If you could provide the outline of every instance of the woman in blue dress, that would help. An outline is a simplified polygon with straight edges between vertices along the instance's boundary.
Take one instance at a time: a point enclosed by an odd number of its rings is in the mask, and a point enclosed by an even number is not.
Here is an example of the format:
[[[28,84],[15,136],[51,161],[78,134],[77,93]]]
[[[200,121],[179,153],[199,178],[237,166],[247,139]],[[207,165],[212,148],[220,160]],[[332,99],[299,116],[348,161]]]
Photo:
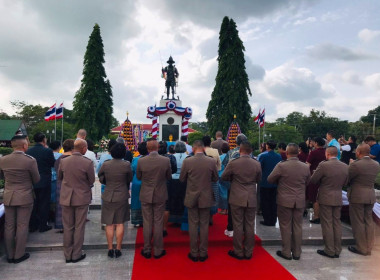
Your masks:
[[[142,226],[143,222],[142,216],[141,203],[139,198],[141,186],[141,181],[137,179],[136,174],[137,165],[138,161],[141,157],[145,156],[148,154],[147,145],[145,141],[140,143],[139,142],[138,148],[139,156],[133,158],[132,163],[132,168],[133,176],[131,192],[131,223],[136,226],[134,227],[141,226]]]
[[[221,165],[221,169],[218,173],[219,177],[218,185],[219,189],[219,195],[218,208],[222,210],[218,213],[226,215],[228,210],[227,192],[230,187],[230,182],[225,181],[221,180],[221,175],[222,175],[225,168],[228,163],[228,158],[225,157],[230,149],[228,143],[223,143],[221,147],[222,154],[220,157]]]

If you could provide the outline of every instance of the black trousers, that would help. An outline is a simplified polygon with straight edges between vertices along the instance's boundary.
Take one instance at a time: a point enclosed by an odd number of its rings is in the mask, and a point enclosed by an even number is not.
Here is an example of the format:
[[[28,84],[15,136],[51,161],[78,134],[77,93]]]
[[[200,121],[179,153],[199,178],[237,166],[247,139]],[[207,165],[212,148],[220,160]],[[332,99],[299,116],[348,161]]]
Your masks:
[[[277,188],[269,188],[261,187],[260,190],[260,195],[262,214],[265,223],[271,225],[275,225],[276,221],[277,221],[277,205],[276,201],[277,193]]]
[[[47,225],[48,220],[49,216],[50,207],[51,193],[51,187],[46,187],[44,188],[35,188],[34,191],[35,195],[35,199],[32,213],[29,225],[30,229],[36,230],[39,229],[44,229]]]
[[[229,203],[228,204],[228,219],[227,230],[229,231],[233,231],[233,225],[232,220],[231,207]],[[227,201],[229,201],[230,193],[230,189],[228,189],[227,196]]]

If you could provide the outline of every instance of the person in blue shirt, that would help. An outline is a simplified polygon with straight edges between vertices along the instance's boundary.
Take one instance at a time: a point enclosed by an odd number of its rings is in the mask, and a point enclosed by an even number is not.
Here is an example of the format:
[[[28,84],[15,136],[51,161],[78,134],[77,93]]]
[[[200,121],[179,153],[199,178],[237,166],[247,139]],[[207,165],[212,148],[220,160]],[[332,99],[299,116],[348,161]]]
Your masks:
[[[339,142],[336,140],[335,136],[335,132],[331,130],[327,132],[326,137],[328,143],[327,147],[334,146],[337,148],[338,152],[338,157],[337,155],[338,160],[340,160],[341,154],[341,150]]]
[[[261,224],[267,226],[275,226],[277,219],[277,204],[276,200],[277,194],[277,185],[273,184],[270,184],[267,180],[268,177],[278,163],[282,161],[281,155],[273,151],[276,149],[276,142],[271,140],[266,143],[266,149],[267,153],[262,153],[259,158],[259,162],[261,163],[262,171],[262,179],[260,183],[260,199],[262,214],[265,221],[260,221]]]
[[[370,158],[371,158],[379,163],[380,163],[380,146],[376,141],[376,139],[372,136],[367,136],[364,141],[364,142],[370,146]]]

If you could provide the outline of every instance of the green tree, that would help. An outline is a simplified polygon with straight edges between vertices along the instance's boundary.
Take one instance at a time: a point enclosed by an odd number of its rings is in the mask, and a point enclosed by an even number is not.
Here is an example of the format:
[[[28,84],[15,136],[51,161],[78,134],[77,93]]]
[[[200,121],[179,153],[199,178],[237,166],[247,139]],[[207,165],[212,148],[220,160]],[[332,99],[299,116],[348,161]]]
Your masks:
[[[375,109],[369,110],[366,116],[363,116],[359,119],[364,123],[368,123],[372,125],[373,126],[374,121],[374,117],[376,118],[375,122],[375,126],[378,127],[380,126],[380,106],[377,106]]]
[[[189,123],[189,127],[197,131],[203,133],[201,134],[207,135],[209,133],[209,129],[208,124],[207,122],[195,122],[193,123]]]
[[[113,101],[112,96],[112,88],[107,76],[103,65],[105,61],[104,58],[104,48],[99,25],[96,23],[90,36],[84,59],[83,77],[81,81],[81,87],[76,93],[73,105],[74,115],[77,121],[76,124],[76,129],[82,128],[87,129],[88,137],[96,141],[102,138],[102,136],[107,136],[112,126]]]
[[[252,112],[249,103],[248,95],[252,95],[250,90],[248,76],[246,72],[244,53],[245,49],[243,43],[239,37],[238,31],[234,20],[224,16],[219,35],[218,64],[218,72],[216,78],[216,82],[208,107],[206,115],[208,121],[210,134],[214,135],[216,131],[220,130],[227,135],[228,128],[233,119],[234,114],[236,114],[236,120],[239,124],[243,133],[247,131]]]
[[[188,141],[189,145],[191,145],[195,142],[194,141],[198,140],[202,140],[202,139],[204,135],[203,133],[199,132],[193,132],[188,135]]]

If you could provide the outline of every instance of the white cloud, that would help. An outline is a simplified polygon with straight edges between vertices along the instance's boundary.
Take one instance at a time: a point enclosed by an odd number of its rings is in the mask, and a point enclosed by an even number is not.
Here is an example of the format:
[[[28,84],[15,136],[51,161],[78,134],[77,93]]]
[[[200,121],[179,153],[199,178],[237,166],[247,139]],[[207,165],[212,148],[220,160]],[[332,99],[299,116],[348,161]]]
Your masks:
[[[371,88],[375,90],[379,93],[380,93],[380,73],[375,73],[370,75],[365,78],[365,84]]]
[[[366,43],[370,42],[371,41],[380,36],[380,30],[372,30],[365,28],[366,29],[362,29],[358,34],[359,39]]]
[[[307,23],[312,23],[317,21],[318,20],[314,17],[308,17],[308,18],[296,20],[293,24],[297,26],[298,25],[303,25]]]
[[[379,57],[375,55],[359,50],[352,50],[349,48],[336,45],[330,43],[321,44],[316,46],[310,46],[306,48],[306,51],[309,56],[315,59],[326,60],[341,60],[346,61],[365,60],[369,60],[378,59]]]

